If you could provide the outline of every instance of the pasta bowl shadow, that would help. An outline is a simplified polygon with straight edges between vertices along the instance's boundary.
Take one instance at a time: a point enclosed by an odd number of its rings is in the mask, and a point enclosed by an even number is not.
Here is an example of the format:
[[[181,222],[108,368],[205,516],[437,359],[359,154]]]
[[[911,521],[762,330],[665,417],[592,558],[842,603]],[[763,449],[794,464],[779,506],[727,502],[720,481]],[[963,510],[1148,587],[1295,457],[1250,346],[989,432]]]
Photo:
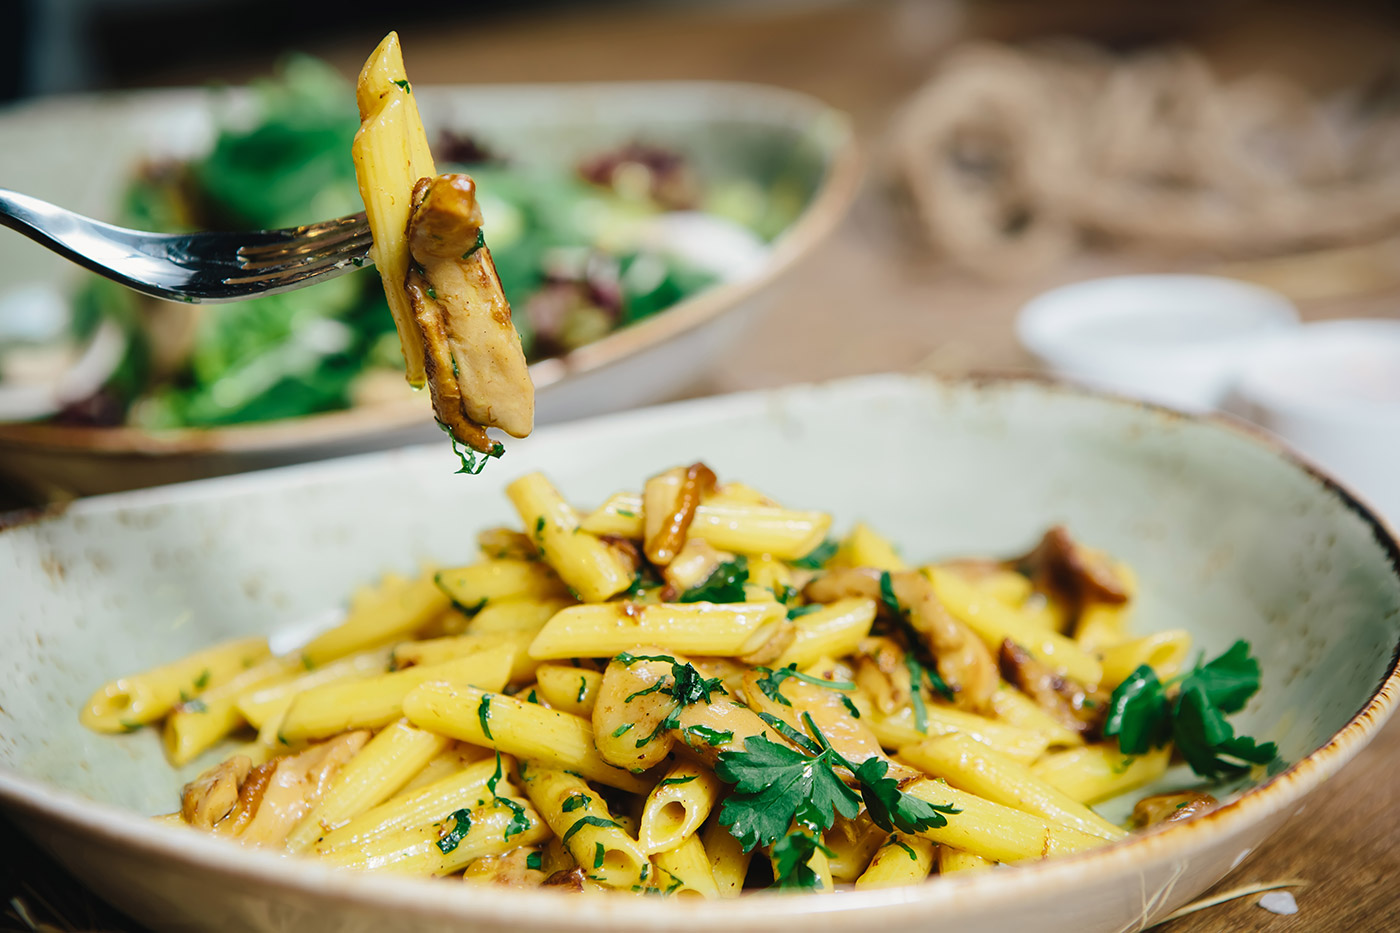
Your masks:
[[[853,923],[895,931],[926,930],[930,918],[968,933],[1027,928],[1088,933],[1142,929],[1225,876],[1371,739],[1396,704],[1400,635],[1400,546],[1382,523],[1344,489],[1263,438],[1222,419],[1194,417],[1033,380],[957,381],[881,376],[683,403],[544,429],[476,477],[461,476],[445,443],[96,498],[0,532],[7,623],[0,631],[0,802],[19,825],[110,902],[155,929],[439,930],[702,931],[848,930]],[[1234,721],[1240,731],[1277,744],[1287,766],[1230,787],[1217,810],[1086,853],[878,891],[755,895],[736,901],[693,901],[511,889],[336,871],[308,859],[283,857],[147,818],[173,809],[181,784],[228,750],[221,748],[177,773],[168,767],[152,729],[115,737],[85,733],[75,712],[92,689],[117,674],[149,667],[238,634],[282,634],[336,607],[355,586],[384,572],[471,560],[476,530],[512,519],[500,487],[522,473],[542,469],[573,502],[590,506],[660,470],[701,456],[722,477],[742,480],[793,506],[829,510],[842,529],[861,519],[889,534],[912,559],[1021,552],[1055,522],[1134,566],[1141,581],[1135,629],[1185,628],[1210,656],[1246,638],[1263,665],[1262,689]],[[862,442],[849,451],[832,447],[833,425],[859,425]]]

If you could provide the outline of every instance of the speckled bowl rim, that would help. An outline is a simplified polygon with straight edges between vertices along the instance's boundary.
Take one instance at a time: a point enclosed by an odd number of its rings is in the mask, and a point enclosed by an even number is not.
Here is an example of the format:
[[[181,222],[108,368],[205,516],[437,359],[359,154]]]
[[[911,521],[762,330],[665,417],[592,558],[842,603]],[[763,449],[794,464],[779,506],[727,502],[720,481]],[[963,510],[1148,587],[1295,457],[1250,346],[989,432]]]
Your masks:
[[[1384,678],[1363,707],[1319,749],[1229,803],[1191,821],[1165,826],[1094,850],[1016,866],[1014,870],[964,874],[897,888],[844,891],[837,896],[758,894],[735,900],[686,901],[683,905],[654,899],[445,884],[438,881],[347,872],[262,851],[246,850],[207,834],[152,822],[149,818],[0,770],[0,801],[122,848],[295,895],[333,899],[430,918],[469,919],[483,924],[548,925],[591,933],[693,930],[725,921],[751,926],[800,919],[813,931],[845,930],[853,910],[867,923],[928,918],[933,908],[1010,900],[1048,888],[1062,894],[1072,891],[1077,877],[1123,872],[1138,864],[1171,859],[1182,861],[1217,837],[1245,829],[1302,799],[1359,753],[1393,712],[1400,692],[1400,643],[1396,644]],[[1364,522],[1400,580],[1400,541],[1387,524],[1346,487],[1266,433],[1225,415],[1193,415],[1040,376],[993,374],[948,378],[920,374],[897,379],[976,391],[1023,387],[1137,409],[1159,418],[1199,423],[1236,435],[1300,470]],[[88,507],[109,508],[128,499],[150,504],[169,491],[206,483],[229,483],[227,477],[100,497],[40,513],[21,524]],[[679,409],[725,402],[743,404],[808,387],[840,385],[839,381],[687,401],[659,408]],[[335,460],[295,467],[299,470],[338,470]],[[545,430],[566,431],[589,429],[587,420]],[[589,909],[578,910],[581,897]]]
[[[793,90],[759,83],[730,81],[679,80],[648,82],[600,82],[576,84],[434,85],[419,89],[424,94],[487,89],[494,91],[566,89],[577,94],[664,88],[715,95],[752,95],[806,114],[802,126],[818,127],[827,140],[829,162],[814,194],[798,217],[778,236],[758,273],[738,281],[716,284],[658,314],[621,329],[565,355],[543,359],[529,367],[536,390],[607,368],[649,347],[663,344],[726,314],[775,283],[833,231],[849,209],[863,180],[864,159],[848,115],[815,97]],[[135,427],[91,428],[23,422],[0,422],[0,445],[51,451],[81,452],[95,456],[153,456],[233,452],[269,452],[332,443],[413,425],[425,418],[426,398],[411,398],[292,418],[212,428],[184,428],[157,432]],[[157,93],[184,94],[185,89]]]

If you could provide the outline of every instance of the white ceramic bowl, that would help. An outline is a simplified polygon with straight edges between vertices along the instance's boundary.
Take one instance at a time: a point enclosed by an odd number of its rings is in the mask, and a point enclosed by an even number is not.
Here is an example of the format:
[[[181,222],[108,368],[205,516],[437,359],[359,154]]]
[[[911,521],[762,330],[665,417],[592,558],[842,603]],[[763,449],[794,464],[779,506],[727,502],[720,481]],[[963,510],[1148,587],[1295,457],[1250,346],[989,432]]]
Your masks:
[[[1033,382],[952,383],[890,376],[692,402],[544,430],[474,478],[454,474],[456,462],[444,444],[81,501],[59,514],[0,532],[6,623],[0,630],[0,800],[23,827],[104,897],[156,929],[355,931],[456,929],[617,933],[880,929],[894,933],[939,927],[971,933],[1026,929],[1087,933],[1141,929],[1216,882],[1301,806],[1302,797],[1353,757],[1390,714],[1400,687],[1400,545],[1343,491],[1258,437],[1233,426]],[[787,502],[832,510],[840,528],[867,519],[918,558],[1023,552],[1054,521],[1134,564],[1143,582],[1136,624],[1143,631],[1182,625],[1211,654],[1247,637],[1264,666],[1263,689],[1236,722],[1247,733],[1276,742],[1292,767],[1203,817],[1086,854],[891,890],[678,903],[657,898],[597,898],[342,873],[142,818],[171,808],[181,782],[205,763],[172,774],[150,729],[117,738],[81,730],[75,710],[94,685],[236,633],[283,631],[336,605],[356,585],[386,570],[471,559],[475,529],[512,518],[501,486],[520,472],[543,468],[572,500],[588,506],[658,470],[696,457]]]
[[[1090,280],[1056,288],[1035,298],[1022,309],[1016,325],[1021,343],[1057,374],[1089,386],[1110,390],[1191,411],[1211,411],[1224,401],[1245,356],[1265,338],[1298,324],[1297,310],[1285,297],[1258,286],[1222,277],[1198,275],[1129,275]]]
[[[1276,337],[1247,360],[1234,391],[1241,414],[1271,431],[1352,486],[1394,522],[1400,522],[1400,320],[1348,320],[1312,324]]]
[[[484,145],[527,164],[570,167],[582,156],[639,139],[685,151],[702,178],[745,179],[760,186],[773,182],[790,187],[803,206],[800,215],[771,243],[766,259],[752,274],[704,290],[666,311],[563,356],[540,361],[530,368],[537,391],[537,423],[544,424],[661,401],[691,384],[762,309],[779,279],[837,225],[858,189],[862,165],[847,117],[806,95],[774,87],[723,82],[658,82],[648,83],[415,87],[425,124],[433,137],[442,129],[471,130]],[[91,429],[40,424],[0,423],[0,473],[31,487],[41,498],[107,492],[430,441],[438,434],[421,397],[318,415],[222,428],[152,432],[134,428]],[[109,94],[47,100],[0,111],[0,178],[8,186],[97,218],[112,218],[131,169],[148,157],[187,157],[205,151],[214,139],[221,96],[207,89]],[[0,235],[0,292],[37,285],[65,287],[84,273],[21,236]]]

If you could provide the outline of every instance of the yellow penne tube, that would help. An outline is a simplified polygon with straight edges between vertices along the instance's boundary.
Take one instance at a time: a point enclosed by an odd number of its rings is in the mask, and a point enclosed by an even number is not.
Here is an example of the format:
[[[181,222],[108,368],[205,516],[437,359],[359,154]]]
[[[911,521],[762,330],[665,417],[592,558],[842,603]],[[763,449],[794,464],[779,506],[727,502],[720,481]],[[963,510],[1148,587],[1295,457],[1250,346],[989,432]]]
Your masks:
[[[435,577],[436,584],[454,603],[466,611],[479,614],[502,600],[532,600],[539,601],[564,599],[568,597],[568,589],[553,568],[541,561],[513,559],[485,560],[474,564],[439,571]]]
[[[1161,777],[1170,763],[1171,745],[1137,756],[1124,755],[1115,742],[1106,742],[1050,753],[1030,767],[1033,774],[1069,797],[1083,804],[1091,805],[1139,788]]]
[[[1096,685],[1102,680],[1102,669],[1098,661],[1071,639],[1037,624],[1001,602],[980,592],[959,575],[937,567],[923,569],[938,597],[952,615],[967,625],[994,651],[999,650],[1001,643],[1008,639],[1019,645],[1040,661],[1087,685]]]
[[[335,848],[320,855],[324,863],[357,870],[373,870],[415,876],[444,876],[460,871],[470,862],[483,857],[502,854],[521,846],[537,845],[550,837],[551,831],[527,800],[511,797],[511,801],[520,806],[527,826],[523,831],[511,833],[516,816],[510,808],[494,802],[472,809],[460,808],[469,816],[465,828],[458,823],[455,811],[442,815],[432,824],[371,837],[362,844]]]
[[[255,728],[262,729],[270,719],[280,719],[295,695],[311,688],[384,673],[389,670],[392,650],[386,646],[350,655],[309,671],[300,663],[293,665],[300,673],[252,689],[239,696],[237,706],[244,719]]]
[[[502,645],[469,656],[435,665],[421,666],[368,678],[314,688],[296,696],[282,719],[278,738],[285,744],[332,735],[354,728],[377,728],[402,716],[404,696],[422,683],[439,682],[462,686],[473,686],[493,692],[498,691],[508,682],[515,651],[514,646]]]
[[[868,635],[876,614],[876,605],[873,600],[856,598],[838,600],[822,608],[800,616],[792,621],[796,632],[795,639],[774,664],[775,669],[793,664],[803,669],[824,657],[842,657],[855,651],[861,640]]]
[[[918,834],[934,842],[949,845],[995,861],[1012,862],[1082,851],[1107,844],[1105,839],[990,801],[934,780],[919,780],[903,790],[930,803],[955,808],[958,812],[947,815],[946,825],[923,830]]]
[[[916,726],[916,717],[912,709],[907,707],[889,716],[873,713],[869,718],[869,724],[884,748],[894,750],[916,744],[932,737],[952,733],[963,733],[980,742],[997,749],[1015,761],[1028,764],[1041,756],[1049,745],[1045,735],[940,704],[929,704],[926,708],[927,729],[920,731]]]
[[[607,658],[644,644],[682,653],[728,657],[739,656],[763,644],[773,628],[786,622],[785,608],[779,603],[666,603],[647,605],[618,602],[570,607],[560,611],[544,627],[530,647],[530,654],[539,660],[578,657]]]
[[[528,632],[533,636],[559,611],[571,605],[577,605],[577,601],[571,598],[544,598],[520,597],[505,599],[489,604],[472,619],[466,630],[467,634],[489,634],[507,632]]]
[[[880,535],[863,523],[857,523],[842,541],[833,559],[833,565],[840,567],[870,567],[893,572],[907,569],[907,565],[889,540]]]
[[[712,497],[698,506],[688,534],[719,549],[749,555],[768,555],[781,560],[794,560],[804,557],[824,542],[831,523],[831,516],[823,512],[795,510]],[[583,529],[594,534],[608,534],[640,539],[644,534],[643,503],[641,495],[622,493],[614,496],[582,522]]]
[[[1121,642],[1103,649],[1104,686],[1117,686],[1142,664],[1151,667],[1160,679],[1165,680],[1178,673],[1189,655],[1192,642],[1190,634],[1183,630],[1167,630],[1143,637]]]
[[[492,795],[486,784],[496,772],[496,761],[493,757],[481,760],[419,788],[404,791],[390,799],[360,814],[339,827],[324,834],[316,843],[315,848],[320,852],[359,845],[371,838],[427,825],[444,814],[463,808],[471,810],[486,805]],[[497,784],[497,794],[509,796],[510,782],[504,778]],[[513,760],[502,757],[502,773],[513,767]]]
[[[1010,725],[1041,734],[1047,739],[1049,747],[1070,747],[1084,744],[1082,735],[1055,719],[1034,701],[1019,690],[1004,683],[992,695],[991,708],[995,718]]]
[[[537,666],[537,690],[551,708],[590,719],[597,699],[598,688],[602,679],[602,674],[593,670],[574,667],[570,665],[545,663]]]
[[[528,654],[528,648],[537,632],[527,629],[504,631],[475,633],[400,643],[391,651],[390,662],[393,671],[435,665],[480,654],[485,651],[507,647],[515,649],[507,682],[521,682],[531,679],[538,665]]]
[[[195,653],[174,662],[105,684],[94,693],[80,711],[79,718],[84,726],[97,732],[114,733],[129,731],[163,717],[183,699],[195,697],[203,690],[232,678],[268,657],[270,653],[265,639],[258,637],[229,641]]]
[[[628,588],[633,583],[634,573],[615,551],[599,538],[581,529],[577,513],[541,473],[533,473],[517,479],[506,487],[506,492],[520,516],[527,532],[533,536],[545,559],[571,589],[585,602],[600,602]]]
[[[382,277],[385,292],[400,338],[408,382],[420,387],[425,380],[422,334],[404,288],[410,259],[406,238],[413,185],[421,178],[437,175],[416,103],[404,71],[397,33],[391,32],[372,53],[358,79],[356,93],[361,122],[352,147],[352,157],[373,240],[371,256]]]
[[[752,854],[744,851],[742,844],[716,819],[711,819],[700,836],[710,864],[711,874],[716,884],[718,895],[722,898],[737,898],[742,891]]]
[[[162,730],[163,744],[168,758],[177,768],[184,765],[225,737],[244,722],[236,703],[242,694],[262,684],[282,678],[302,668],[298,660],[290,658],[268,658],[228,680],[210,687],[197,697],[181,703],[166,717]]]
[[[471,766],[486,759],[494,759],[494,751],[467,743],[453,742],[447,748],[432,759],[405,784],[400,794],[405,794],[459,773]]]
[[[430,760],[446,748],[448,740],[443,736],[420,729],[400,720],[379,732],[336,774],[320,800],[286,837],[286,848],[292,852],[305,851],[313,846],[320,837],[386,800],[402,788],[412,776]]]
[[[855,881],[856,888],[884,888],[916,883],[928,877],[933,865],[936,847],[934,843],[919,836],[894,833],[876,852],[868,867]]]
[[[655,886],[661,889],[665,894],[681,897],[696,897],[714,899],[721,896],[711,868],[710,860],[699,837],[690,834],[679,845],[652,855],[651,860],[655,869],[664,874],[664,878],[657,878]]]
[[[974,872],[987,870],[993,868],[996,862],[946,845],[939,845],[937,854],[939,874],[951,874],[961,872]]]
[[[790,565],[768,555],[760,555],[750,559],[748,563],[749,584],[764,588],[777,598],[793,586],[793,571]],[[710,548],[709,544],[701,542],[703,547]]]
[[[814,850],[806,865],[812,870],[816,877],[816,888],[810,893],[834,893],[835,886],[827,856],[819,847]],[[770,846],[769,860],[776,881],[778,868],[776,861],[772,858]],[[796,827],[788,831],[792,833],[809,831]]]
[[[626,889],[641,883],[650,863],[638,844],[614,818],[603,798],[579,776],[535,761],[522,761],[520,770],[526,793],[542,817],[590,878],[612,887]]]
[[[651,855],[673,849],[699,831],[713,808],[723,788],[723,784],[708,767],[692,762],[682,761],[674,765],[649,793],[642,811],[639,832],[639,842],[644,852]]]
[[[832,854],[827,855],[828,867],[834,881],[842,884],[855,882],[867,868],[878,850],[887,840],[889,833],[876,827],[866,814],[854,819],[836,818],[832,827],[823,834],[823,841]]]
[[[954,733],[901,749],[899,754],[901,759],[935,777],[942,778],[952,785],[989,800],[1110,840],[1122,838],[1126,832],[1031,773],[1027,767],[964,735]]]
[[[535,759],[633,793],[647,793],[651,783],[605,762],[596,749],[592,724],[579,717],[509,697],[472,688],[438,683],[426,683],[410,692],[403,702],[404,715],[417,726],[475,744],[494,748],[522,759]]]
[[[300,654],[308,668],[313,668],[345,656],[407,637],[431,622],[449,606],[449,598],[433,583],[433,574],[427,573],[410,580],[388,575],[375,590],[354,601],[346,619],[339,625],[315,637],[301,649]]]

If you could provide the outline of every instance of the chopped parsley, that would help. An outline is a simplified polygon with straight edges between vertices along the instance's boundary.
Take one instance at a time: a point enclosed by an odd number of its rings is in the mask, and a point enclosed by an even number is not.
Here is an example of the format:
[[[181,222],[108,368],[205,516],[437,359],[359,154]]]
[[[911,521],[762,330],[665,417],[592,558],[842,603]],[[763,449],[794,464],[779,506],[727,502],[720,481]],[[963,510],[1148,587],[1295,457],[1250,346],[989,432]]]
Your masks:
[[[786,613],[788,620],[793,620],[825,608],[825,606],[819,603],[812,603],[806,605],[794,606],[787,609]]]
[[[205,668],[195,680],[193,685],[195,689],[202,690],[208,686],[211,678],[211,672],[209,668]]]
[[[600,869],[603,865],[606,854],[606,850],[604,846],[600,841],[595,844],[595,853],[593,865],[594,869]]]
[[[628,518],[636,518],[636,513],[631,510],[618,508],[616,511],[617,515]]]
[[[749,577],[747,557],[740,555],[733,560],[719,564],[703,582],[681,594],[679,601],[683,603],[703,602],[720,603],[731,603],[742,602],[746,599],[745,586]]]
[[[503,775],[502,760],[498,750],[495,757],[495,770],[492,777],[487,782],[487,786],[492,795],[493,805],[505,807],[512,812],[512,818],[508,824],[504,834],[504,839],[508,840],[511,836],[522,833],[530,828],[530,820],[526,815],[524,806],[515,800],[500,796],[497,792],[497,786]]]
[[[784,706],[792,706],[791,702],[780,692],[780,684],[789,677],[806,683],[839,691],[851,691],[856,688],[856,684],[845,681],[830,681],[796,671],[796,664],[792,663],[785,667],[776,670],[763,667],[754,668],[763,675],[757,681],[762,692],[770,699]]]
[[[449,428],[439,421],[439,427],[449,436],[454,454],[458,457],[461,463],[461,468],[454,472],[459,474],[478,475],[483,471],[489,459],[502,457],[505,451],[504,445],[498,442],[494,443],[490,451],[484,454],[470,447],[460,444]]]
[[[859,811],[862,799],[876,825],[887,831],[917,832],[946,824],[945,814],[958,812],[950,807],[930,804],[899,790],[898,782],[886,776],[888,762],[874,757],[856,766],[832,747],[808,713],[802,719],[813,739],[791,730],[801,751],[783,746],[762,736],[747,736],[744,752],[724,751],[718,757],[715,774],[735,787],[724,803],[719,818],[748,852],[759,845],[770,845],[785,837],[794,822],[816,833],[831,828],[836,814],[852,819]],[[835,770],[843,766],[855,776],[860,792],[847,786]]]
[[[821,569],[834,555],[839,547],[834,539],[828,539],[806,555],[790,562],[793,566],[805,569]]]
[[[918,861],[917,853],[906,843],[893,834],[885,844],[886,847],[891,846],[897,846],[904,850],[910,860]]]
[[[567,813],[587,806],[593,799],[587,795],[580,793],[576,793],[569,796],[563,803],[561,808],[563,812]]]
[[[687,737],[693,735],[702,740],[712,747],[724,744],[733,740],[734,732],[727,730],[717,730],[702,724],[698,724],[687,727],[684,731]]]
[[[542,852],[536,851],[528,854],[526,858],[526,865],[527,869],[536,870],[542,870],[543,862]]]
[[[575,834],[586,826],[592,826],[602,828],[621,828],[621,824],[606,818],[589,815],[581,817],[572,824],[561,839],[561,844],[567,846],[568,842]]]
[[[903,608],[894,592],[891,573],[883,570],[880,579],[880,600],[887,608],[900,626],[907,644],[906,661],[911,679],[911,695],[916,717],[916,728],[925,732],[926,712],[921,694],[923,681],[926,677],[932,689],[949,701],[954,700],[954,692],[933,666],[931,658],[920,658],[915,655],[922,650],[922,643],[909,621],[907,610]]]
[[[1240,711],[1260,687],[1260,665],[1250,654],[1248,643],[1239,639],[1222,655],[1205,664],[1200,662],[1191,671],[1163,684],[1149,665],[1141,665],[1113,691],[1103,735],[1118,738],[1119,748],[1126,755],[1138,755],[1172,741],[1196,773],[1210,779],[1239,775],[1253,765],[1270,765],[1277,757],[1277,745],[1272,742],[1260,743],[1250,736],[1237,736],[1225,716]],[[1169,687],[1179,685],[1174,697],[1167,696]]]
[[[577,694],[576,701],[581,704],[584,702],[588,689],[588,682],[587,678],[581,676],[580,681],[580,685]]]
[[[681,785],[689,783],[695,780],[697,776],[693,774],[684,776],[663,778],[657,785],[659,787]]]
[[[396,79],[391,82],[399,87],[407,93],[412,93],[410,83],[405,79]]]
[[[491,696],[488,694],[483,696],[478,709],[478,718],[484,736],[489,740],[495,741],[489,726]]]
[[[471,826],[470,812],[465,809],[457,809],[448,818],[453,821],[453,828],[435,843],[439,849],[444,855],[453,852],[465,837]]]
[[[537,517],[534,528],[534,532],[536,539],[541,538],[545,527],[546,527],[546,518],[542,515]]]
[[[486,245],[483,228],[478,228],[478,232],[476,242],[471,248],[462,254],[461,258],[466,259],[470,257]]]
[[[635,656],[624,652],[615,656],[615,660],[627,666],[640,661],[661,661],[671,663],[671,673],[663,676],[655,683],[626,697],[624,703],[630,702],[635,698],[653,693],[665,694],[673,698],[677,703],[657,725],[651,734],[637,740],[635,747],[642,747],[666,731],[678,727],[680,710],[687,706],[702,702],[710,704],[714,692],[727,693],[721,685],[721,678],[705,678],[691,664],[680,662],[670,656]]]
[[[634,727],[634,723],[625,723],[612,732],[612,737],[617,738],[629,731]]]

